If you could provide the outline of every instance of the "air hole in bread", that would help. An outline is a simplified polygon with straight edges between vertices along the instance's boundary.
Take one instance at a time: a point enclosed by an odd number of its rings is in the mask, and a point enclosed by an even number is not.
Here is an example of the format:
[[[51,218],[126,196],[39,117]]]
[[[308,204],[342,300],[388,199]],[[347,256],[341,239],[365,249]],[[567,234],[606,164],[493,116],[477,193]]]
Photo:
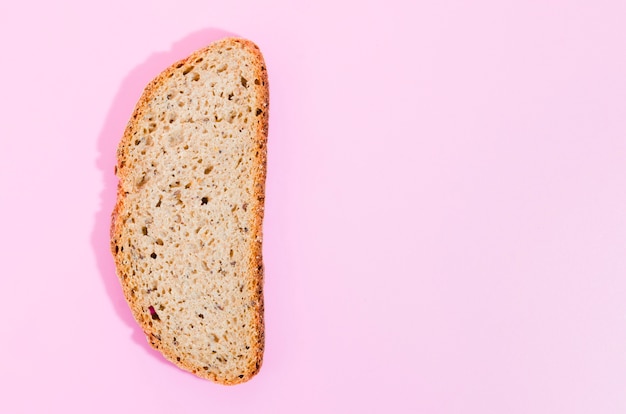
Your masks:
[[[145,174],[137,181],[136,185],[138,189],[145,185],[147,183],[148,179],[146,175]]]

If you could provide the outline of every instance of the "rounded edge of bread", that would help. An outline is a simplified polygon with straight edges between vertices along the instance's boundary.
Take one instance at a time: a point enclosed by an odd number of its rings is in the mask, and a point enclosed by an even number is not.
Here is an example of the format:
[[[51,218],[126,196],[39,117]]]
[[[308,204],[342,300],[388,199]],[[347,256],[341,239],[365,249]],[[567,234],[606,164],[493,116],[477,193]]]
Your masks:
[[[267,71],[264,59],[258,46],[250,40],[236,37],[228,37],[212,43],[173,64],[158,75],[148,84],[136,105],[118,147],[115,173],[119,179],[116,203],[112,213],[110,234],[111,240],[111,249],[114,259],[118,276],[126,299],[135,319],[143,330],[149,343],[167,359],[177,366],[198,376],[225,385],[234,385],[248,381],[258,373],[262,365],[265,343],[264,302],[263,288],[264,282],[264,268],[262,256],[262,229],[264,214],[265,187],[267,163],[267,140],[269,124],[269,87]],[[133,299],[129,287],[122,276],[123,270],[128,270],[128,266],[121,263],[116,254],[115,238],[120,235],[122,228],[117,216],[127,200],[120,186],[126,170],[122,168],[127,160],[127,155],[123,150],[124,146],[131,142],[132,134],[154,94],[173,71],[188,62],[196,59],[211,49],[223,47],[238,44],[250,52],[254,58],[257,78],[261,81],[259,85],[252,84],[265,108],[255,140],[260,150],[260,155],[254,176],[254,196],[259,201],[254,215],[255,221],[251,229],[251,239],[256,241],[251,249],[251,269],[257,269],[253,279],[256,286],[256,318],[258,336],[255,345],[256,349],[254,361],[242,375],[227,379],[218,378],[215,374],[205,372],[202,368],[177,359],[177,355],[164,349],[154,337],[154,331],[140,305]]]

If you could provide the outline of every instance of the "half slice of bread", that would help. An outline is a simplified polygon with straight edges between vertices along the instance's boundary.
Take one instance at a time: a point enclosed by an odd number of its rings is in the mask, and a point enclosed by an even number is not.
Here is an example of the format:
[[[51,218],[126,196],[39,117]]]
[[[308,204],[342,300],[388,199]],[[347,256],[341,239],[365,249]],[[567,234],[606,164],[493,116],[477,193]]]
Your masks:
[[[116,173],[119,178],[117,201],[112,217],[111,244],[117,271],[125,296],[136,319],[143,329],[150,344],[176,365],[197,375],[224,384],[234,384],[246,381],[256,374],[261,366],[264,346],[262,238],[269,96],[267,74],[263,58],[257,46],[244,39],[228,38],[212,44],[165,70],[147,86],[134,111],[118,148]]]

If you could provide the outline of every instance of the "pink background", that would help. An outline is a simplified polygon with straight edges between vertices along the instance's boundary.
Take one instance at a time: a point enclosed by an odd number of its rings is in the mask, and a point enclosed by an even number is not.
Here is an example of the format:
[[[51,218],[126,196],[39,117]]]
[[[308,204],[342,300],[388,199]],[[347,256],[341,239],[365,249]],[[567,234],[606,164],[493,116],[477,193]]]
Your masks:
[[[620,0],[528,1],[467,0],[415,1],[128,1],[93,2],[69,0],[12,2],[0,6],[1,91],[0,154],[2,229],[0,279],[0,412],[5,413],[236,413],[626,413],[626,2]],[[108,249],[109,216],[115,197],[114,150],[143,86],[162,69],[189,52],[229,33],[253,39],[264,51],[272,87],[265,234],[267,348],[261,373],[245,385],[224,388],[174,368],[148,346],[124,302]]]

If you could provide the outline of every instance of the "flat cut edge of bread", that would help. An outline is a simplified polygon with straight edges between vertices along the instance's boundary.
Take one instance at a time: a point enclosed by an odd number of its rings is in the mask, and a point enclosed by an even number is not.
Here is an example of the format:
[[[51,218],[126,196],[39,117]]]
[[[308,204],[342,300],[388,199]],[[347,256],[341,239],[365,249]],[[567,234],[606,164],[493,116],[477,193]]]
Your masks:
[[[126,300],[136,321],[143,331],[150,345],[176,366],[197,376],[225,385],[234,385],[248,381],[258,373],[262,364],[265,345],[264,301],[263,289],[264,281],[264,268],[262,254],[262,228],[263,224],[266,174],[269,101],[269,85],[265,61],[258,46],[250,40],[238,37],[227,37],[213,42],[171,65],[155,77],[145,88],[135,107],[118,146],[115,173],[119,179],[118,183],[116,203],[111,215],[110,246],[114,259],[116,271]],[[253,196],[257,200],[254,217],[255,219],[250,228],[252,242],[250,257],[252,262],[249,268],[257,271],[249,276],[257,286],[255,320],[258,334],[256,343],[250,344],[256,348],[254,363],[248,367],[248,371],[234,378],[217,378],[214,374],[205,372],[202,367],[189,364],[182,360],[177,360],[177,355],[162,348],[152,334],[155,330],[147,323],[140,304],[132,300],[129,287],[122,278],[122,272],[128,268],[119,261],[116,252],[115,237],[122,234],[123,224],[118,218],[119,212],[123,209],[126,199],[121,186],[127,170],[120,167],[126,162],[127,155],[123,150],[124,146],[132,141],[132,136],[150,101],[172,72],[176,71],[182,66],[197,59],[212,49],[239,44],[250,52],[257,64],[255,66],[257,78],[262,82],[254,86],[264,109],[255,139],[255,143],[260,152],[259,161],[255,168]]]

